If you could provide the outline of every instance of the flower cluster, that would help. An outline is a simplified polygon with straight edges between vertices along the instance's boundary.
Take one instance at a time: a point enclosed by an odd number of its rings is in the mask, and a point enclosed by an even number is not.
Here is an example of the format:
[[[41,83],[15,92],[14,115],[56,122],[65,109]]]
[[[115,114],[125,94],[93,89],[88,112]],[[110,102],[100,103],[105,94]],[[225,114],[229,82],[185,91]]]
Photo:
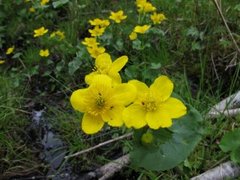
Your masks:
[[[124,67],[128,60],[128,56],[122,56],[112,62],[110,55],[106,53],[103,53],[96,58],[94,71],[85,77],[85,82],[88,84],[88,88],[79,89],[73,92],[70,99],[72,105],[75,110],[85,113],[82,120],[82,130],[88,134],[94,134],[101,130],[105,123],[113,127],[119,127],[123,125],[129,128],[133,127],[137,129],[147,126],[152,129],[166,128],[172,126],[172,119],[181,117],[186,114],[186,107],[181,101],[171,96],[173,89],[173,84],[169,78],[165,76],[159,76],[149,88],[145,83],[136,80],[132,80],[127,83],[122,83],[121,77],[119,71]]]

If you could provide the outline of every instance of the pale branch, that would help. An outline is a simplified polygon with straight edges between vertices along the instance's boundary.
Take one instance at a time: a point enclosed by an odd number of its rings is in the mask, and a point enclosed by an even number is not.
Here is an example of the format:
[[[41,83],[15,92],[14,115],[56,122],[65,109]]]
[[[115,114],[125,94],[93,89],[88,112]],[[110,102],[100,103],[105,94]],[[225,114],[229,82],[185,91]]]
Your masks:
[[[221,164],[218,166],[203,173],[199,175],[192,178],[190,179],[193,180],[220,180],[228,178],[234,178],[239,176],[240,174],[240,166],[232,162],[228,161],[228,162]]]
[[[86,153],[101,147],[114,142],[117,141],[127,138],[133,135],[131,134],[133,133],[129,133],[125,134],[116,138],[112,139],[109,140],[96,145],[87,149],[85,149],[76,153],[63,157],[66,159],[68,159],[72,157],[78,156],[82,154]]]

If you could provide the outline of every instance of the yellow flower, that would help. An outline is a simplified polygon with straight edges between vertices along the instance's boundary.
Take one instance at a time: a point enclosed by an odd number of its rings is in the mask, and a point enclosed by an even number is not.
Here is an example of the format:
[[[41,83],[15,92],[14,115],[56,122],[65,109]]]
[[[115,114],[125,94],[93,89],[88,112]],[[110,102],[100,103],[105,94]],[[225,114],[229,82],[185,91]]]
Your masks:
[[[47,49],[43,50],[42,48],[39,53],[40,56],[43,57],[48,57],[49,55],[49,50]]]
[[[183,103],[179,100],[175,98],[170,96],[173,90],[173,84],[170,79],[166,76],[161,76],[154,80],[156,81],[149,87],[145,84],[139,81],[135,80],[130,81],[129,83],[134,85],[137,89],[137,99],[129,106],[123,111],[123,119],[125,124],[128,128],[133,127],[137,129],[143,127],[147,125],[152,129],[166,128],[172,126],[172,118],[178,118],[186,114],[187,109]]]
[[[153,6],[150,2],[144,1],[137,1],[136,4],[137,2],[138,12],[141,13],[146,13],[156,11],[156,7]]]
[[[7,55],[11,54],[11,52],[12,54],[15,48],[13,45],[12,47],[8,48],[6,52]]]
[[[120,70],[124,67],[128,60],[128,57],[126,56],[122,56],[118,58],[113,62],[112,61],[111,56],[107,53],[103,53],[96,58],[95,63],[95,67],[94,72],[91,73],[85,76],[85,81],[87,84],[91,84],[93,77],[99,74],[103,74],[108,76],[112,79],[114,83],[121,83],[121,77],[119,73]]]
[[[162,13],[157,14],[155,11],[150,17],[154,24],[159,24],[166,19],[165,15]]]
[[[93,20],[89,20],[89,23],[93,26],[99,26],[103,28],[105,28],[110,25],[110,24],[109,20],[106,20],[97,18]]]
[[[29,7],[29,12],[34,13],[36,11],[35,8],[31,7],[30,9]]]
[[[129,104],[135,99],[136,93],[136,88],[132,85],[127,83],[119,84],[113,86],[112,79],[105,75],[97,75],[93,80],[92,84],[87,88],[83,89],[79,89],[73,92],[71,96],[70,101],[74,109],[84,113],[82,120],[81,125],[83,131],[88,134],[92,134],[96,133],[101,130],[105,122],[109,125],[115,127],[119,127],[123,125],[122,112],[125,106]]]
[[[0,64],[4,64],[5,62],[5,60],[0,60]]]
[[[102,27],[102,28],[98,26],[96,26],[92,29],[89,29],[89,31],[91,35],[91,36],[95,37],[100,36],[104,33],[105,30],[106,29]]]
[[[84,40],[83,42],[82,40],[82,44],[83,44],[89,47],[94,47],[98,45],[99,45],[99,44],[96,39],[95,37],[89,37],[91,38],[86,37]]]
[[[56,36],[59,36],[57,37],[61,40],[65,38],[64,32],[63,32],[59,30],[58,31],[51,33],[50,38],[52,38]]]
[[[111,12],[111,16],[109,18],[116,22],[117,23],[119,23],[123,20],[127,18],[127,16],[123,14],[125,13],[121,10],[117,12]]]
[[[134,28],[134,32],[137,33],[143,34],[152,26],[148,25],[145,25],[141,26],[137,26]]]
[[[47,30],[49,29],[45,29],[44,27],[41,27],[41,28],[34,30],[34,37],[37,37],[42,36],[49,31]]]
[[[43,6],[47,4],[48,2],[49,4],[49,0],[41,0],[40,4],[42,5],[40,6]]]
[[[104,47],[92,46],[91,47],[87,47],[87,49],[91,57],[96,58],[101,54],[103,54],[105,52],[105,48]]]
[[[136,32],[132,32],[129,36],[130,40],[135,40],[137,37],[137,33]]]

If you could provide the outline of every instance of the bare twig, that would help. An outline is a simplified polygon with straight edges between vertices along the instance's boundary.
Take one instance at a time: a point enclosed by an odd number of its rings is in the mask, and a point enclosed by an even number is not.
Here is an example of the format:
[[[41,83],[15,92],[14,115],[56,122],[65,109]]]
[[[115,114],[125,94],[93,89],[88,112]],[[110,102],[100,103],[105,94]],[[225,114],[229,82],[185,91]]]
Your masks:
[[[223,14],[220,5],[219,7],[219,2],[218,4],[217,0],[213,0],[214,3],[218,11],[225,26],[234,44],[236,49],[240,55],[240,48],[239,48],[235,39],[233,36],[233,35],[229,27]]]
[[[221,164],[218,166],[205,172],[204,173],[190,179],[193,180],[220,180],[228,178],[234,178],[239,176],[240,174],[240,166],[237,165],[232,162],[228,161],[230,162],[228,162]]]
[[[78,156],[85,153],[89,152],[98,148],[114,142],[117,141],[127,138],[133,135],[131,134],[133,133],[130,133],[123,135],[113,139],[103,142],[95,146],[91,147],[87,149],[85,149],[76,153],[66,156],[65,155],[65,159],[67,159],[73,157]]]

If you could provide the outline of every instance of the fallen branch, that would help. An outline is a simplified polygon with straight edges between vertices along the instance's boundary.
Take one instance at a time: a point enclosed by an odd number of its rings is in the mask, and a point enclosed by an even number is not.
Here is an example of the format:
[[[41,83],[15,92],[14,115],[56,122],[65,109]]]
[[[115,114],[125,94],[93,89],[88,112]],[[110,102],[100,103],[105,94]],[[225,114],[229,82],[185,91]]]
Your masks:
[[[214,118],[219,117],[223,115],[228,117],[235,116],[238,114],[240,114],[240,91],[238,91],[238,92],[226,98],[211,108],[209,112],[208,112],[206,117],[209,118]]]
[[[113,139],[111,139],[107,141],[101,143],[95,146],[91,147],[87,149],[85,149],[76,153],[63,157],[66,159],[68,159],[72,157],[78,156],[85,153],[89,152],[98,148],[114,142],[117,141],[127,138],[133,135],[131,134],[133,133],[130,133],[123,135]]]
[[[193,180],[220,180],[228,178],[234,178],[239,176],[240,174],[240,166],[239,166],[232,162],[228,161],[228,162],[221,164],[218,166],[205,172],[204,173],[190,179]]]

